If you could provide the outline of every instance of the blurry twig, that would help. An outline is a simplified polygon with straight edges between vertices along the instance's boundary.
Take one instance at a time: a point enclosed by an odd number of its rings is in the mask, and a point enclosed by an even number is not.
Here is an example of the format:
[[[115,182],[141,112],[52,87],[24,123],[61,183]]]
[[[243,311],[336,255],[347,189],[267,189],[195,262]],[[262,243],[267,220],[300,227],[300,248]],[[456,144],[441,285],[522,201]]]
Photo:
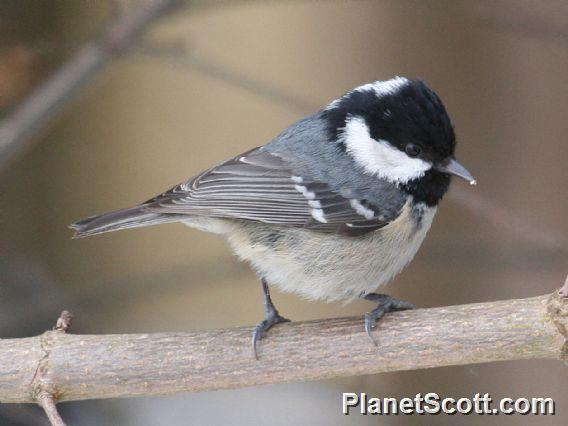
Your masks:
[[[112,15],[119,18],[104,30],[101,37],[86,43],[44,83],[15,108],[11,115],[0,121],[0,170],[15,154],[24,150],[30,144],[30,140],[38,131],[47,125],[77,92],[81,89],[109,62],[113,55],[129,48],[140,33],[147,29],[149,25],[171,7],[182,3],[191,5],[192,11],[210,10],[220,6],[233,6],[255,1],[256,0],[150,0],[132,5],[126,4],[124,0],[114,0],[112,4],[113,10]],[[534,37],[544,36],[566,40],[567,34],[563,29],[540,21],[534,22],[531,15],[525,14],[513,19],[488,19],[485,9],[464,8],[465,12],[471,15],[483,24],[505,30],[519,32]],[[263,85],[258,82],[248,81],[245,75],[236,76],[204,58],[193,56],[186,58],[187,65],[216,77],[250,89],[257,92],[265,92],[268,98],[280,98],[281,103],[304,110],[310,104],[285,93],[273,92],[270,85]],[[62,51],[60,47],[54,48],[40,43],[35,49],[45,53],[49,50]],[[445,8],[447,8],[447,2],[433,2]]]
[[[207,56],[198,53],[181,42],[173,42],[161,44],[143,43],[136,48],[135,52],[155,58],[178,67],[200,72],[208,76],[240,88],[279,105],[286,107],[293,111],[304,114],[316,111],[318,108],[316,104],[293,95],[269,83],[265,83],[253,77],[229,68]]]
[[[335,377],[498,361],[542,358],[567,360],[568,299],[556,292],[551,295],[520,299],[399,312],[385,316],[376,331],[378,347],[369,343],[360,317],[342,318],[283,324],[275,327],[261,344],[260,360],[255,360],[250,349],[250,327],[182,333],[132,334],[118,335],[75,335],[49,330],[38,337],[0,340],[0,402],[38,402],[38,394],[47,398],[39,401],[53,414],[55,401],[158,395],[242,387],[264,384],[323,379]]]
[[[154,0],[145,2],[120,20],[111,24],[98,39],[86,43],[50,77],[17,106],[14,111],[0,122],[0,167],[4,165],[17,153],[25,149],[29,144],[30,138],[48,123],[67,103],[78,92],[107,64],[114,55],[120,53],[130,47],[141,33],[155,20],[181,1],[177,0]]]

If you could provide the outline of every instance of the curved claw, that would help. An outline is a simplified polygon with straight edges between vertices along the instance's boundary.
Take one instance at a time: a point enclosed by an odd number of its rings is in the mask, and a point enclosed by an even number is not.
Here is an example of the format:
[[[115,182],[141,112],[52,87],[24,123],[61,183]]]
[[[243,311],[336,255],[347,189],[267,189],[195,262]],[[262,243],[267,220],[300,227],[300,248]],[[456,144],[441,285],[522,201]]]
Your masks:
[[[364,320],[365,324],[365,330],[368,337],[374,346],[378,346],[377,341],[372,337],[371,330],[376,327],[376,322],[382,318],[387,313],[397,311],[401,311],[410,309],[414,309],[414,305],[408,302],[393,298],[390,295],[370,293],[363,296],[364,299],[378,303],[377,307],[371,311],[365,314]]]
[[[372,330],[375,326],[374,322],[376,321],[375,319],[370,316],[372,315],[366,314],[365,317],[365,330],[368,337],[371,342],[374,346],[378,346],[378,344],[374,338],[373,337],[371,333]]]
[[[265,331],[263,322],[264,324],[267,320],[264,320],[256,326],[253,332],[252,337],[252,346],[253,354],[256,360],[258,360],[257,345],[257,341],[261,339],[263,331]]]
[[[259,359],[257,351],[257,342],[263,338],[265,332],[269,330],[272,326],[277,324],[292,321],[277,314],[270,315],[255,327],[252,336],[252,347],[253,355],[257,361]]]

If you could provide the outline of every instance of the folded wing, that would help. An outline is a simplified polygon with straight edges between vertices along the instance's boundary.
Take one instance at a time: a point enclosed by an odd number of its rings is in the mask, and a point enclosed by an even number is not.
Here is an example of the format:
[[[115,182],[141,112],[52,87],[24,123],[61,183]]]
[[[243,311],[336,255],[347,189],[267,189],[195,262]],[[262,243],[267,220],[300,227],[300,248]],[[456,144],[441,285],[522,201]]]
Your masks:
[[[364,234],[384,226],[393,218],[384,216],[378,207],[359,199],[347,198],[332,190],[327,185],[296,174],[284,159],[261,148],[256,148],[208,170],[201,174],[142,204],[142,208],[148,213],[200,216],[248,220],[284,226],[299,227],[330,233],[336,233],[355,236]]]

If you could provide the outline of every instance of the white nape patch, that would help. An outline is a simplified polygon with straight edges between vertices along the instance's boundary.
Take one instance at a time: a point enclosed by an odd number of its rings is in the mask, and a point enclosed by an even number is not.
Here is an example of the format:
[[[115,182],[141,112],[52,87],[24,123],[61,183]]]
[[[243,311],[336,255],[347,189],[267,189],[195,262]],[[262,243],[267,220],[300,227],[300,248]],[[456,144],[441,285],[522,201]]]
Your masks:
[[[315,193],[310,191],[308,191],[306,187],[302,185],[294,185],[294,188],[299,192],[306,198],[309,200],[311,200],[315,199]]]
[[[398,184],[404,184],[411,180],[422,177],[433,165],[419,158],[414,158],[410,157],[405,153],[392,146],[385,140],[375,140],[371,138],[369,129],[365,121],[362,117],[352,116],[348,116],[345,126],[340,135],[340,139],[345,143],[346,150],[363,169],[369,173]]]
[[[316,200],[308,200],[308,205],[312,207],[317,209],[321,209],[322,207],[320,201]]]
[[[362,205],[359,201],[355,199],[351,199],[350,202],[351,207],[360,215],[364,217],[365,217],[365,219],[369,220],[374,218],[374,211]]]
[[[397,76],[391,79],[383,81],[377,81],[359,86],[348,92],[343,96],[330,102],[325,109],[327,111],[333,109],[338,106],[343,99],[354,92],[374,91],[376,95],[380,98],[386,95],[393,94],[395,93],[409,82],[409,80],[403,77]]]
[[[327,105],[325,109],[327,111],[332,109],[338,106],[341,101],[343,98],[343,97],[334,100]],[[351,93],[350,91],[349,93]]]
[[[299,176],[291,176],[292,181],[294,181],[296,183],[301,183],[303,182],[303,178]]]
[[[383,81],[377,81],[370,83],[358,87],[353,91],[374,91],[379,98],[388,95],[396,93],[399,89],[403,87],[409,82],[406,78],[397,76],[391,79]]]
[[[323,210],[319,208],[315,208],[311,210],[311,214],[314,219],[321,223],[327,223],[327,221],[324,216]]]

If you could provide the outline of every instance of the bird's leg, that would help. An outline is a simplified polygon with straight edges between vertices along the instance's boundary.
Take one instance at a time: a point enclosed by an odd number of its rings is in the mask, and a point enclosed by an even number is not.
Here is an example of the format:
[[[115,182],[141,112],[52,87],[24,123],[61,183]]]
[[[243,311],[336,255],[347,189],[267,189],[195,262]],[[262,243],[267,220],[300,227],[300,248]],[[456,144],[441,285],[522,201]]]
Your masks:
[[[270,329],[274,325],[285,322],[289,322],[290,320],[280,316],[271,299],[268,285],[266,279],[262,277],[261,281],[264,298],[264,312],[265,316],[264,320],[255,327],[252,337],[252,346],[254,357],[258,360],[257,347],[257,341],[262,339],[264,337],[264,333]]]
[[[414,309],[414,305],[408,302],[396,299],[388,295],[384,294],[369,293],[361,296],[363,299],[374,302],[378,304],[376,308],[365,314],[364,321],[365,319],[365,330],[369,338],[376,347],[377,343],[371,334],[371,330],[376,326],[376,322],[383,317],[386,313],[411,309]]]

